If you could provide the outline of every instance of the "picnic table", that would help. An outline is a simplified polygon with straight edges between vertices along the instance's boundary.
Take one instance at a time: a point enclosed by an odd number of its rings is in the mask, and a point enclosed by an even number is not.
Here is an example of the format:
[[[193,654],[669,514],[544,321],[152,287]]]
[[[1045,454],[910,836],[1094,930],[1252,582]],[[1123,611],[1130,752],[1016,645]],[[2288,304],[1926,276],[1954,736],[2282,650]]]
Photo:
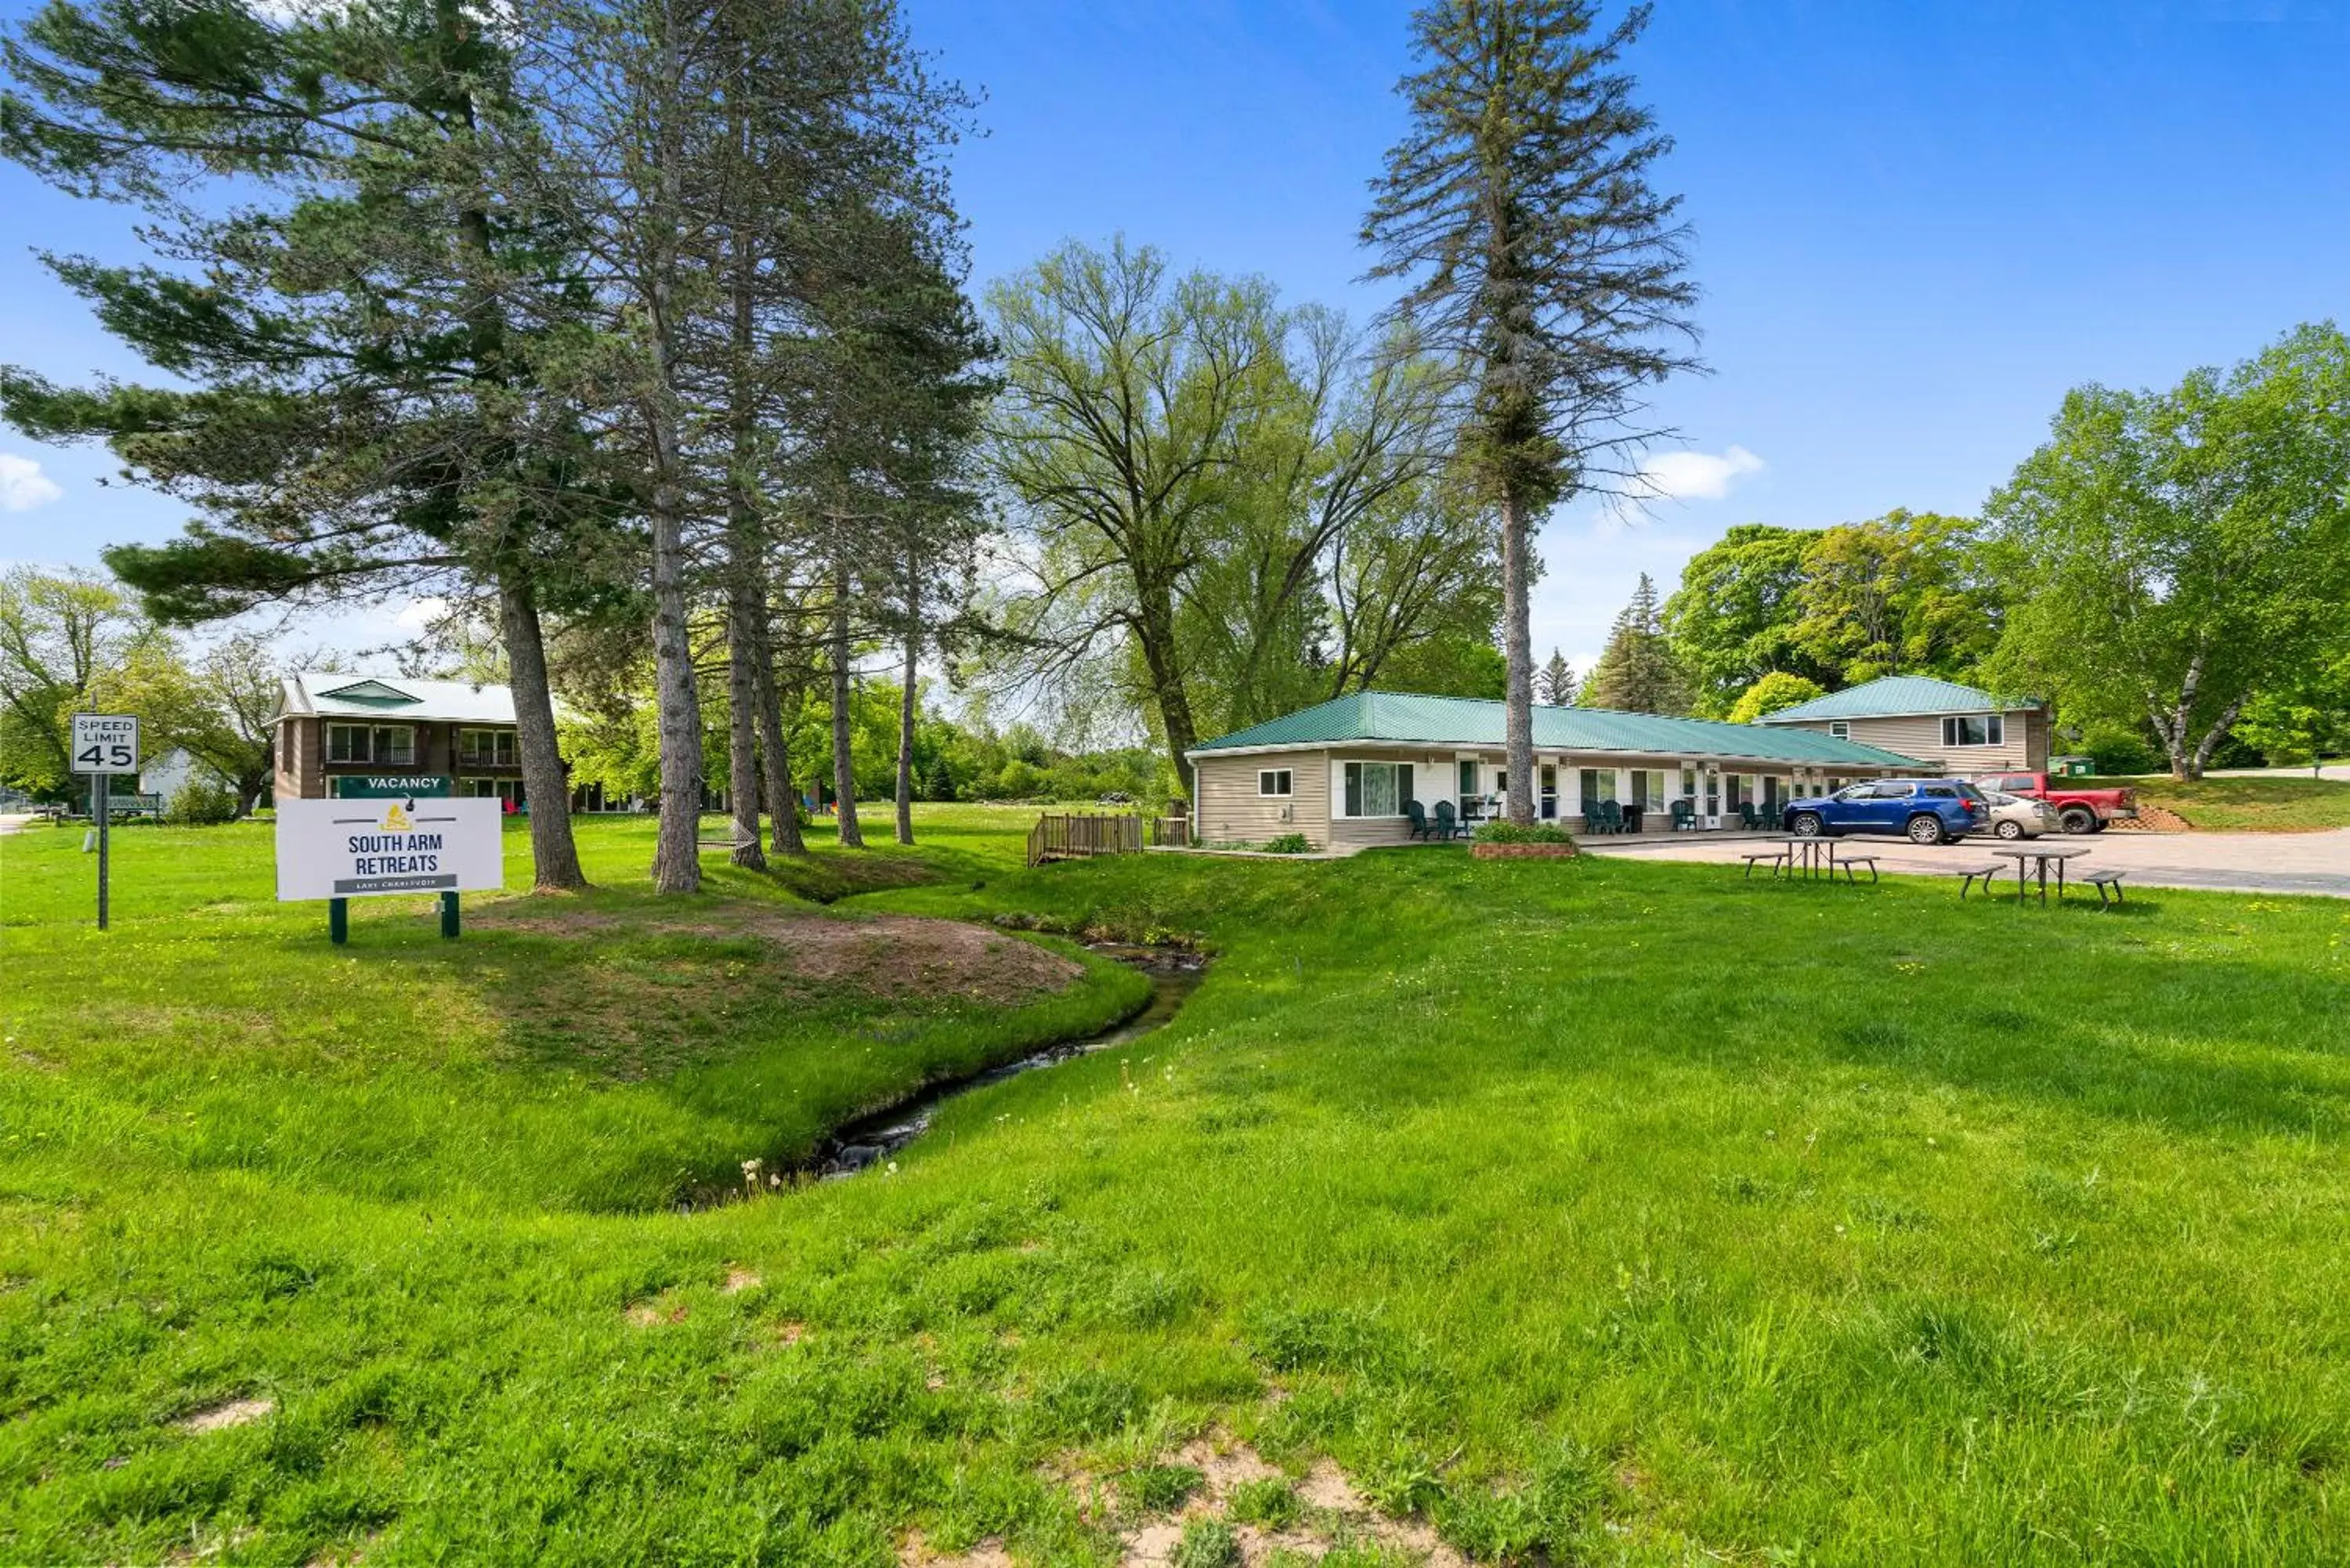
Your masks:
[[[1772,875],[1776,876],[1783,867],[1791,877],[1799,873],[1812,877],[1824,873],[1832,880],[1836,869],[1835,839],[1823,836],[1807,836],[1790,834],[1767,836],[1764,842],[1781,846],[1767,857],[1776,860]]]
[[[2027,868],[2027,862],[2035,864],[2040,902],[2043,905],[2047,902],[2048,873],[2050,864],[2055,865],[2058,899],[2061,904],[2064,891],[2067,862],[2091,853],[2087,848],[2075,846],[2057,847],[2022,846],[1994,847],[1991,854],[2015,859],[2018,877],[2018,898],[2021,905],[2027,898],[2032,874]]]

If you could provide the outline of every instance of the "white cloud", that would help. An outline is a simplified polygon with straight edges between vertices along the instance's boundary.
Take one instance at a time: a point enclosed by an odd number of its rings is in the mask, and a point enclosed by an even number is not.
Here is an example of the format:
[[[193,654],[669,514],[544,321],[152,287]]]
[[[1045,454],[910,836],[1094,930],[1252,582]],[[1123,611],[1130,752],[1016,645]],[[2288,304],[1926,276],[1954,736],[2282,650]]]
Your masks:
[[[1651,456],[1642,464],[1640,474],[1649,496],[1676,499],[1718,500],[1725,497],[1739,479],[1763,470],[1765,463],[1758,455],[1733,443],[1719,455],[1693,450],[1663,452]]]
[[[59,500],[65,494],[61,486],[43,473],[38,461],[16,454],[0,452],[0,512],[26,512]]]
[[[448,607],[445,599],[438,597],[428,597],[411,600],[392,618],[392,624],[404,629],[420,630],[427,628],[445,613]]]

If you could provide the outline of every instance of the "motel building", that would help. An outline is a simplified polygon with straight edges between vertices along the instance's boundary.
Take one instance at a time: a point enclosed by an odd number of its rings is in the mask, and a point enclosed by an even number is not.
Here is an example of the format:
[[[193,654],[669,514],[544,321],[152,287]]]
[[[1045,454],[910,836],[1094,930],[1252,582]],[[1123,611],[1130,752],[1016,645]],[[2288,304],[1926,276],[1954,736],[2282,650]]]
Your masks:
[[[391,677],[307,672],[283,677],[279,711],[273,720],[276,797],[280,800],[382,794],[403,785],[436,794],[501,798],[514,807],[523,800],[517,732],[511,691],[504,686]]]
[[[1196,745],[1188,752],[1198,843],[1259,843],[1288,833],[1301,834],[1318,850],[1406,842],[1413,831],[1409,802],[1434,823],[1440,801],[1469,824],[1497,816],[1506,784],[1503,703],[1494,701],[1367,691],[1346,696]],[[1579,830],[1607,802],[1642,834],[1672,832],[1672,803],[1690,802],[1689,827],[1700,832],[1740,828],[1742,805],[1776,830],[1779,809],[1791,798],[1825,794],[1863,779],[1942,774],[1946,764],[1803,725],[1762,726],[1608,710],[1537,705],[1533,711],[1539,817]]]

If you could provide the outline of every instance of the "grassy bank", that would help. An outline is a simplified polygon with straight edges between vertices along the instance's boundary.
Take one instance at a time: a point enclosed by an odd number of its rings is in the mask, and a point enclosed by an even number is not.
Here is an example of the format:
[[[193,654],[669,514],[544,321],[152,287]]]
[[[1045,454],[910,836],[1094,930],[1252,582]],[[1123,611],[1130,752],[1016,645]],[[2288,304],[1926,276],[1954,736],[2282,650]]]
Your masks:
[[[943,813],[924,883],[846,898],[835,913],[1026,917],[1049,928],[1198,932],[1220,956],[1183,1014],[1159,1035],[962,1099],[887,1173],[686,1216],[653,1208],[683,1150],[731,1157],[808,1137],[869,1052],[901,1077],[1004,1012],[775,990],[662,1023],[628,1074],[565,1055],[546,1033],[600,963],[644,980],[609,1016],[668,1020],[683,1003],[660,977],[763,959],[725,933],[556,935],[481,921],[455,949],[436,944],[421,909],[371,909],[342,955],[317,938],[318,912],[255,906],[267,862],[258,839],[157,837],[147,905],[106,940],[68,926],[79,863],[26,838],[0,841],[9,962],[0,1222],[0,1557],[145,1560],[177,1550],[287,1563],[364,1546],[369,1560],[894,1562],[910,1526],[944,1550],[999,1536],[1027,1562],[1099,1563],[1180,1473],[1140,1469],[1217,1428],[1295,1474],[1331,1459],[1372,1499],[1485,1559],[1856,1563],[2332,1561],[2349,1553],[2350,1332],[2342,989],[2350,977],[2350,919],[2335,902],[2151,892],[2120,916],[1958,902],[1946,886],[1745,883],[1722,868],[1592,860],[1482,864],[1441,848],[1307,864],[1155,856],[1023,871],[1010,819]],[[591,864],[614,890],[560,907],[640,911],[641,827],[590,824]],[[785,888],[728,873],[696,925],[805,907]],[[273,1402],[261,1418],[198,1434],[178,1423],[239,1400]],[[1076,1475],[1124,1480],[1118,1508],[1087,1510]]]
[[[2143,803],[2173,811],[2195,828],[2210,831],[2305,832],[2350,827],[2350,783],[2305,777],[2209,778],[2186,784],[2161,775],[2143,777],[2085,781],[2103,788],[2124,784],[2137,791]]]

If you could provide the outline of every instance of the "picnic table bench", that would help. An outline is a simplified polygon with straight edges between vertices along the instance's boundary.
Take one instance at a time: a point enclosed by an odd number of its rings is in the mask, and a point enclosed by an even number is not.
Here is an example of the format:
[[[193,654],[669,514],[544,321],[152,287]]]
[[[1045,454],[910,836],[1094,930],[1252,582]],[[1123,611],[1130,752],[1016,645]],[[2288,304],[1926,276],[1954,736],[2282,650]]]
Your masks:
[[[1963,881],[1961,898],[1963,902],[1978,881],[1981,882],[1988,896],[1991,890],[1993,880],[2003,873],[2006,868],[1996,864],[1974,867],[1955,869],[1951,874],[1962,876]]]
[[[2098,890],[2101,909],[2113,906],[2117,906],[2123,902],[2122,890],[2123,870],[2115,869],[2106,871],[2086,873],[2084,879]],[[2111,896],[2108,903],[2108,891]]]

